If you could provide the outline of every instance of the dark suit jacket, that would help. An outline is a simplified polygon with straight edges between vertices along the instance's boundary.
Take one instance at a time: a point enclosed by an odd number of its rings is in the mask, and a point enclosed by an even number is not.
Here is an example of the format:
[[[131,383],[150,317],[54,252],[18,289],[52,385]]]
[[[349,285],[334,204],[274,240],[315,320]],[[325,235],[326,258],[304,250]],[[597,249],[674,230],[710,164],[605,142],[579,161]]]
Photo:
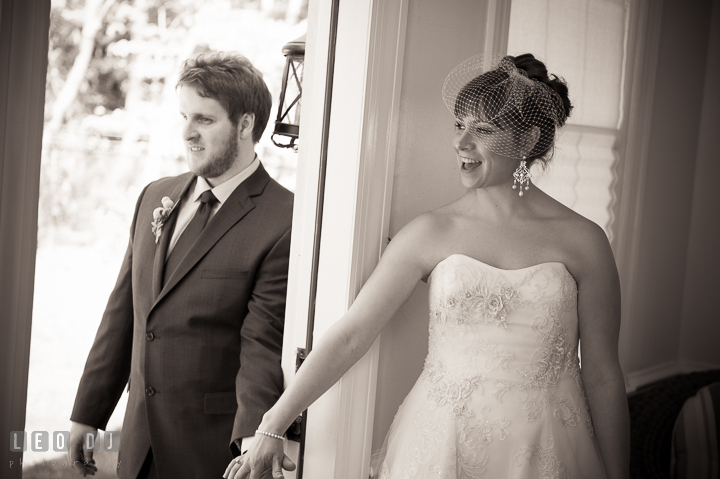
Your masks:
[[[161,198],[168,195],[176,204],[196,180],[191,173],[150,183],[139,196],[131,228],[130,241],[115,288],[110,297],[80,382],[71,420],[104,429],[128,381],[129,399],[122,431],[118,472],[119,478],[135,478],[151,446],[159,477],[221,477],[236,449],[232,440],[253,435],[263,415],[275,402],[283,390],[281,356],[293,198],[292,194],[269,177],[262,166],[239,186],[208,223],[190,252],[162,288],[164,261],[179,205],[173,210],[157,245],[151,227],[153,210],[161,205]]]

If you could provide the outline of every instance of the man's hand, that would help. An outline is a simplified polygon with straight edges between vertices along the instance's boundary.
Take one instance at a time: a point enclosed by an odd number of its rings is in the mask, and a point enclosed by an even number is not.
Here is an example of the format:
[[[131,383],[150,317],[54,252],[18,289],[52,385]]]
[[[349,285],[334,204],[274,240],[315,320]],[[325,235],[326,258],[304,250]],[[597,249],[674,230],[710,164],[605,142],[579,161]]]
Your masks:
[[[84,476],[89,475],[93,475],[97,472],[97,468],[93,459],[93,451],[85,450],[84,438],[86,433],[92,433],[97,441],[97,428],[80,423],[72,422],[69,439],[68,450],[68,459],[71,466]]]

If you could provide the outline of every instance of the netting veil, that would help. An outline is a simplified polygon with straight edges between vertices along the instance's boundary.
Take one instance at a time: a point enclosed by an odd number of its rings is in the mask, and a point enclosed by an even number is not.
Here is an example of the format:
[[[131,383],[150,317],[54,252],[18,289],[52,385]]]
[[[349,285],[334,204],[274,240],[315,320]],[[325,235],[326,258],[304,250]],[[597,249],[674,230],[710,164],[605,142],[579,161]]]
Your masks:
[[[466,129],[486,147],[497,154],[517,159],[532,158],[545,153],[554,143],[557,132],[567,118],[562,100],[556,91],[541,81],[530,79],[525,71],[516,67],[511,56],[480,54],[465,60],[450,72],[444,83],[442,93],[445,104]]]

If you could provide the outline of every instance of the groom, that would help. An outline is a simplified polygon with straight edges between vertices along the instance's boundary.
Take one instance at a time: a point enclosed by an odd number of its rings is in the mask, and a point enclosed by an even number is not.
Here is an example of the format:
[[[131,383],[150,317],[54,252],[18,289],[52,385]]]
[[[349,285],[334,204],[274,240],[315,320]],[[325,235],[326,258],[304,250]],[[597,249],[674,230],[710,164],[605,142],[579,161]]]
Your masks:
[[[187,157],[191,172],[176,177],[160,179],[146,186],[138,200],[130,231],[130,242],[114,289],[111,294],[80,382],[73,411],[69,456],[83,475],[96,472],[91,453],[82,450],[83,433],[104,429],[126,384],[129,392],[117,472],[120,478],[220,477],[233,456],[246,449],[262,417],[282,392],[281,350],[287,278],[293,196],[269,176],[253,151],[268,121],[272,100],[261,74],[244,57],[218,54],[186,61],[177,86]]]

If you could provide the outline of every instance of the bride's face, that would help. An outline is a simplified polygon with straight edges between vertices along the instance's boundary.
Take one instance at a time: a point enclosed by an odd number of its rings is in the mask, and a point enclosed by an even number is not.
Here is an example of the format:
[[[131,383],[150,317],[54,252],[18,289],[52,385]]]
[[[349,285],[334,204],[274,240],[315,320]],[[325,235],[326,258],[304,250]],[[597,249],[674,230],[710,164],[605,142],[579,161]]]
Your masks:
[[[512,182],[512,174],[519,164],[518,160],[503,156],[490,151],[476,136],[481,136],[488,141],[499,142],[513,142],[512,133],[489,123],[479,122],[471,117],[456,120],[453,142],[460,171],[463,185],[467,188],[485,188],[491,186],[507,184]]]

